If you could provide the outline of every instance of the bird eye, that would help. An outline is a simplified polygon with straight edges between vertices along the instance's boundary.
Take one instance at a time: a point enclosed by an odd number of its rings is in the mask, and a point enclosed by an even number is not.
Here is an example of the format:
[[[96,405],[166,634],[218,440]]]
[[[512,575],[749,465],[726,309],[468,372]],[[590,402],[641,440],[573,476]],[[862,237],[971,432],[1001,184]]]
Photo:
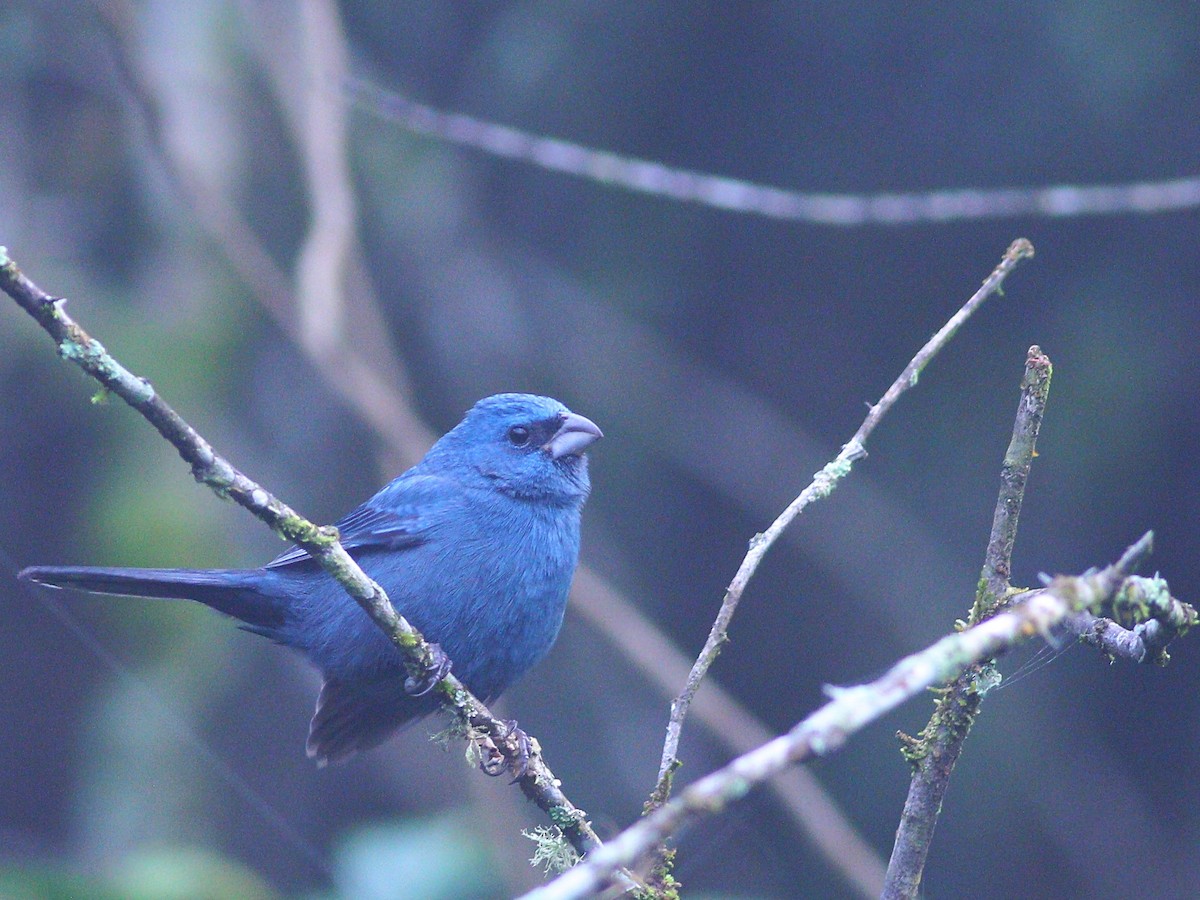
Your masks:
[[[517,425],[510,428],[507,434],[509,440],[512,445],[516,447],[523,447],[528,444],[531,436],[530,430],[526,427]]]

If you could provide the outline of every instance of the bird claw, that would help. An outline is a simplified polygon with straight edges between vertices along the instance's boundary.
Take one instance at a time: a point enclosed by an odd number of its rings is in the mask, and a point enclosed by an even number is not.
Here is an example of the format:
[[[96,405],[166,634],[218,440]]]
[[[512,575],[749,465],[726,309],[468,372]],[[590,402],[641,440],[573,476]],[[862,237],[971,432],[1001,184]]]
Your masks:
[[[496,741],[503,741],[512,738],[517,746],[516,754],[510,764],[498,747],[492,744],[493,753],[479,764],[481,769],[488,776],[496,777],[510,770],[514,776],[511,783],[515,783],[523,778],[528,772],[530,760],[533,752],[532,742],[528,735],[519,727],[516,719],[500,721],[505,731],[494,736]]]
[[[437,642],[429,645],[431,664],[420,679],[410,676],[406,677],[404,684],[404,690],[410,696],[416,698],[426,696],[450,673],[452,662]]]

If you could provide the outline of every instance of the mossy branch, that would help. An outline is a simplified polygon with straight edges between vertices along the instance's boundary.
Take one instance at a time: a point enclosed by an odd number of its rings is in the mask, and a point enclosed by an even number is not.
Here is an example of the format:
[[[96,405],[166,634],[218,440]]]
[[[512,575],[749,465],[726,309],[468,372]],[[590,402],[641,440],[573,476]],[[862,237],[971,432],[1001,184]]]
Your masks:
[[[1078,613],[1067,622],[1068,627],[1083,643],[1097,648],[1112,660],[1120,658],[1137,663],[1152,663],[1163,667],[1171,660],[1166,648],[1172,640],[1183,635],[1200,621],[1200,616],[1194,607],[1171,596],[1164,579],[1156,576],[1152,578],[1130,578],[1115,602],[1113,618],[1099,617],[1087,612]]]
[[[611,882],[618,867],[634,865],[678,829],[705,816],[718,812],[791,764],[836,751],[856,732],[903,702],[936,686],[950,682],[981,662],[1001,654],[1034,637],[1048,634],[1072,614],[1081,610],[1100,611],[1109,608],[1129,576],[1152,549],[1152,534],[1148,533],[1125,551],[1119,561],[1099,571],[1052,579],[1044,589],[1028,592],[1008,609],[971,628],[946,636],[926,649],[901,660],[878,680],[860,686],[827,688],[830,701],[786,733],[688,786],[676,796],[589,855],[583,862],[550,883],[525,895],[524,900],[570,900],[591,896]]]
[[[130,372],[65,312],[66,299],[50,296],[29,279],[8,256],[7,248],[0,247],[0,286],[52,337],[62,357],[76,364],[100,384],[105,392],[120,397],[150,422],[190,466],[193,476],[223,498],[231,499],[268,525],[278,536],[303,548],[339,583],[401,651],[408,674],[420,681],[435,663],[429,647],[419,631],[397,613],[383,589],[367,576],[342,546],[336,528],[311,523],[220,456],[206,440],[157,394],[150,382]],[[600,844],[584,813],[571,803],[537,750],[518,782],[525,795],[542,808],[582,855]],[[497,718],[451,673],[437,684],[437,694],[444,708],[456,716],[470,734],[486,733],[512,767],[521,753],[512,728]]]
[[[912,766],[911,784],[897,831],[882,897],[889,898],[915,897],[951,775],[979,711],[985,692],[997,680],[993,660],[979,660],[940,692],[930,719],[916,739],[901,734],[902,753]],[[1006,607],[1010,600],[1011,559],[1026,485],[1036,451],[1036,442],[1045,411],[1053,369],[1050,361],[1036,345],[1028,351],[1012,436],[1004,458],[991,532],[974,603],[963,628],[977,625]]]

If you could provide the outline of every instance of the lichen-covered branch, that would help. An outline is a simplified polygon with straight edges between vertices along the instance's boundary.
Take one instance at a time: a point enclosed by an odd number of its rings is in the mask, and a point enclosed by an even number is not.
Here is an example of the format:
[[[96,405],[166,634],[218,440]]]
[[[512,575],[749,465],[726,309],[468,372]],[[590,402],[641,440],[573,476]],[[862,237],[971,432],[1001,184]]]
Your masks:
[[[779,800],[786,813],[835,871],[845,879],[846,896],[876,900],[883,884],[887,863],[858,831],[822,786],[816,774],[797,766],[772,779],[764,788]],[[619,632],[619,651],[639,667],[650,683],[669,695],[684,681],[692,661],[644,617],[635,605],[615,591],[593,572],[580,565],[573,590],[590,593],[591,603],[575,606],[587,621],[602,618]],[[729,756],[741,755],[772,739],[777,734],[749,712],[717,681],[709,678],[704,692],[698,695],[691,711],[692,719],[706,724],[713,735],[730,751]]]
[[[727,640],[728,629],[742,595],[766,553],[791,522],[813,501],[829,495],[844,476],[848,475],[854,462],[866,455],[865,443],[876,426],[904,392],[915,386],[922,371],[973,313],[994,293],[999,291],[1006,277],[1020,261],[1033,256],[1034,248],[1028,240],[1018,238],[1010,246],[1001,261],[976,292],[916,354],[878,402],[870,407],[867,417],[836,458],[815,475],[813,480],[766,530],[752,539],[748,551],[729,585],[709,635],[679,695],[673,701],[656,784],[647,804],[647,810],[654,810],[669,798],[672,778],[678,764],[678,748],[684,721],[696,691]]]
[[[1152,578],[1130,578],[1122,589],[1117,606],[1125,611],[1124,626],[1110,619],[1083,612],[1073,615],[1065,625],[1084,643],[1097,648],[1111,659],[1121,658],[1137,663],[1152,663],[1165,667],[1170,658],[1165,648],[1171,641],[1184,634],[1199,621],[1196,609],[1172,597],[1164,580],[1156,576]]]
[[[910,786],[894,843],[882,896],[886,898],[909,898],[917,892],[949,780],[993,675],[990,661],[982,661],[961,674],[941,692],[929,722],[916,739],[900,734],[904,754],[913,768]],[[1011,561],[1024,494],[1047,401],[1052,372],[1050,360],[1034,345],[1028,352],[1012,436],[1004,458],[993,523],[975,601],[965,626],[974,626],[1001,610],[1009,598]]]
[[[123,399],[149,421],[191,467],[194,477],[223,497],[233,500],[272,528],[281,537],[304,548],[345,589],[402,652],[408,673],[419,680],[433,667],[434,659],[422,635],[397,613],[383,589],[368,577],[340,544],[336,528],[312,524],[230,464],[156,393],[151,383],[127,370],[65,312],[66,299],[51,297],[26,277],[0,246],[0,286],[53,338],[62,357],[75,363],[107,391]],[[581,853],[600,845],[584,814],[567,799],[538,751],[534,753],[519,783],[523,792],[548,814]],[[454,714],[470,734],[486,734],[511,764],[521,752],[511,728],[496,718],[452,673],[438,683],[437,690],[443,706]]]
[[[876,682],[852,687],[826,688],[831,700],[788,732],[688,786],[672,799],[590,854],[583,862],[550,883],[525,895],[524,900],[567,900],[589,896],[608,884],[619,867],[635,865],[670,835],[698,818],[716,813],[789,765],[834,751],[860,729],[908,699],[953,680],[974,665],[1001,654],[1038,635],[1046,635],[1075,612],[1082,610],[1100,611],[1112,605],[1125,581],[1152,549],[1152,533],[1148,533],[1127,549],[1117,562],[1097,572],[1054,578],[1044,589],[1028,592],[1012,607],[975,626],[945,637],[926,649],[900,660]]]

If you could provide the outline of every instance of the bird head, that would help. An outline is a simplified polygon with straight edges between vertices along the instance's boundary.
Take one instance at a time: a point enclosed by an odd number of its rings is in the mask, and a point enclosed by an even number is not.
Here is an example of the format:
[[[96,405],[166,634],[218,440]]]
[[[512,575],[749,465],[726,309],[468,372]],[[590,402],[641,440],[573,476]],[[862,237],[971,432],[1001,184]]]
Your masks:
[[[564,504],[580,504],[590,490],[585,449],[604,435],[591,420],[572,412],[557,400],[530,394],[506,393],[491,396],[479,401],[457,426],[440,439],[426,458],[426,464],[439,468],[450,466],[473,477],[481,477],[504,493],[527,499],[542,499]]]

